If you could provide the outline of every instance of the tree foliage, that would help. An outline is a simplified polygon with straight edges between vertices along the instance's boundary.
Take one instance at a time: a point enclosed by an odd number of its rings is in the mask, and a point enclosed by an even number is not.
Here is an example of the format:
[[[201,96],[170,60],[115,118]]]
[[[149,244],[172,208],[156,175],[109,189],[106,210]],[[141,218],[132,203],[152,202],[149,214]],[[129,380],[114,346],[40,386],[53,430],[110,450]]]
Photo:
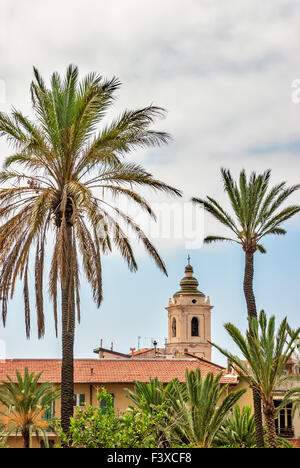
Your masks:
[[[201,376],[200,368],[195,371],[186,371],[186,380],[184,386],[179,385],[176,381],[174,383],[175,391],[169,395],[170,412],[174,420],[173,434],[176,439],[186,443],[198,447],[208,448],[212,446],[215,437],[219,429],[230,411],[244,393],[245,389],[227,393],[228,386],[219,384],[223,373],[219,373],[216,377],[213,373],[209,373],[204,377]]]
[[[60,395],[60,389],[47,382],[43,383],[39,383],[41,373],[35,375],[34,373],[29,374],[27,367],[25,369],[23,377],[18,371],[16,372],[17,382],[15,383],[10,376],[7,376],[8,381],[0,383],[0,403],[6,408],[0,411],[1,422],[5,425],[7,436],[13,433],[21,433],[24,440],[24,446],[29,449],[32,434],[35,433],[38,438],[41,434],[47,447],[48,444],[46,432],[51,420],[44,420],[45,412],[49,407]]]
[[[156,119],[164,115],[164,109],[156,106],[149,106],[135,110],[126,110],[110,123],[105,123],[106,114],[114,101],[116,92],[121,84],[117,78],[107,79],[93,72],[79,82],[77,66],[69,65],[64,78],[54,72],[48,89],[38,70],[34,67],[34,79],[31,84],[31,96],[34,115],[33,121],[14,108],[11,115],[0,113],[0,136],[6,137],[16,151],[6,158],[0,180],[3,185],[0,191],[0,217],[5,220],[0,227],[0,284],[2,303],[2,318],[5,325],[8,299],[13,296],[17,277],[23,278],[26,333],[30,334],[30,310],[28,276],[31,255],[34,262],[36,301],[39,337],[45,334],[43,303],[43,276],[45,261],[45,249],[47,238],[54,237],[49,283],[49,289],[54,306],[55,327],[57,331],[57,291],[58,283],[64,288],[68,285],[70,298],[68,306],[70,316],[75,306],[80,319],[79,276],[80,258],[87,279],[91,286],[94,300],[99,308],[102,298],[101,255],[117,248],[132,272],[138,269],[131,242],[131,233],[140,241],[161,270],[166,273],[165,265],[152,243],[135,221],[114,202],[120,197],[131,202],[155,220],[155,214],[150,205],[138,190],[143,187],[173,195],[181,195],[178,190],[155,178],[140,165],[123,160],[132,150],[164,144],[170,139],[168,134],[150,128]]]
[[[254,417],[252,413],[252,408],[248,406],[241,407],[237,404],[233,409],[232,413],[230,413],[218,431],[214,440],[214,445],[219,446],[226,446],[238,448],[250,448],[255,446],[256,439],[255,438],[255,428]]]
[[[91,448],[151,448],[160,447],[163,441],[157,437],[156,427],[161,424],[161,421],[164,416],[164,409],[159,407],[155,413],[143,412],[132,410],[120,416],[114,412],[111,395],[103,388],[101,393],[97,397],[98,401],[105,401],[105,413],[100,407],[96,408],[89,405],[86,409],[80,409],[75,417],[71,419],[70,431],[69,432],[70,438],[60,430],[60,439],[64,444],[72,447]]]
[[[264,237],[269,234],[278,235],[283,235],[287,232],[281,227],[282,223],[290,218],[300,211],[300,205],[282,206],[293,193],[300,188],[300,184],[288,187],[285,181],[271,187],[270,182],[271,170],[267,170],[261,174],[257,174],[253,171],[248,179],[245,170],[240,171],[238,183],[233,178],[231,172],[227,169],[221,168],[221,174],[225,192],[228,197],[233,213],[229,213],[220,203],[210,196],[204,199],[194,197],[192,200],[194,204],[203,204],[205,210],[233,233],[234,237],[214,236],[209,236],[205,238],[205,242],[208,243],[219,241],[227,241],[236,243],[241,245],[244,251],[254,253],[257,249],[262,253],[267,252],[261,242]]]
[[[225,328],[234,342],[238,347],[243,356],[244,360],[237,356],[223,349],[217,345],[213,344],[219,351],[229,358],[241,379],[246,381],[251,388],[256,388],[261,394],[267,429],[268,441],[270,447],[277,447],[277,442],[275,428],[274,418],[276,414],[273,401],[274,391],[287,379],[283,374],[288,361],[294,352],[299,337],[300,327],[292,332],[285,317],[276,331],[275,329],[275,317],[273,316],[268,320],[264,311],[262,310],[258,318],[252,318],[250,330],[247,330],[244,337],[239,329],[230,323],[225,323]],[[286,404],[290,396],[289,393],[282,404]]]

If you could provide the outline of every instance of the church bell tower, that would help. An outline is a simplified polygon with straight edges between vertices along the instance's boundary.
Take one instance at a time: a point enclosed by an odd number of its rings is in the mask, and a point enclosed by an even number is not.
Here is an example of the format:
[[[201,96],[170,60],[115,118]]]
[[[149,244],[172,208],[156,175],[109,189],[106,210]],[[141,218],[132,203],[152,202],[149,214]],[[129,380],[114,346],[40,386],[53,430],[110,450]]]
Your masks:
[[[189,262],[185,269],[185,275],[180,283],[181,289],[173,295],[173,302],[170,298],[169,305],[165,308],[168,312],[168,345],[167,343],[168,352],[178,357],[183,356],[187,352],[211,361],[211,345],[207,342],[211,340],[211,309],[214,307],[210,305],[210,299],[203,294],[198,288],[199,283],[193,275],[193,268]]]

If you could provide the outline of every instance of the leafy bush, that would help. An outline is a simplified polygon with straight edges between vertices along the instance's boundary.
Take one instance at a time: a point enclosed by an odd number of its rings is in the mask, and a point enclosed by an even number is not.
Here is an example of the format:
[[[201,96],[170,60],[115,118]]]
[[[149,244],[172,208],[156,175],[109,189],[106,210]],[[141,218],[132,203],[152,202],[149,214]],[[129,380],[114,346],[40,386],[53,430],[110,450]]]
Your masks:
[[[89,405],[85,410],[79,409],[75,417],[71,419],[69,438],[60,428],[58,432],[62,443],[65,446],[88,448],[154,448],[162,445],[162,440],[158,440],[156,429],[161,423],[164,413],[163,408],[151,414],[132,409],[123,415],[119,416],[115,414],[111,395],[103,388],[101,394],[96,395],[98,400],[105,401],[105,413],[100,407],[96,408]]]

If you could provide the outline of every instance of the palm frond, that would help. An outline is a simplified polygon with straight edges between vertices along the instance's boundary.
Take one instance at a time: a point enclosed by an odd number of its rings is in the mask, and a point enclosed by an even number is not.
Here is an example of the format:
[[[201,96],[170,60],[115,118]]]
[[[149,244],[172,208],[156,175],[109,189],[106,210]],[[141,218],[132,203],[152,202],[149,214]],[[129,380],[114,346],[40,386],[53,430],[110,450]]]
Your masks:
[[[34,263],[34,280],[38,333],[41,338],[45,332],[43,301],[45,270],[48,264],[46,256],[46,242],[49,237],[54,240],[51,246],[48,288],[53,304],[54,320],[56,335],[58,331],[57,299],[59,287],[68,293],[67,322],[71,320],[76,309],[80,320],[80,269],[82,269],[91,287],[94,301],[99,308],[103,297],[102,284],[102,254],[117,248],[131,270],[136,271],[138,267],[131,239],[125,231],[129,227],[130,235],[140,241],[162,272],[166,273],[166,267],[157,250],[138,224],[126,214],[121,212],[119,203],[120,199],[128,199],[149,216],[156,219],[151,203],[139,192],[144,188],[174,196],[181,196],[181,191],[156,178],[140,165],[124,160],[128,153],[138,148],[147,148],[168,143],[170,136],[165,132],[157,130],[153,127],[157,120],[165,116],[165,109],[152,105],[133,110],[126,110],[109,123],[104,123],[104,119],[115,98],[115,94],[121,84],[118,78],[107,79],[96,73],[91,73],[81,80],[77,66],[70,65],[63,76],[56,72],[52,74],[49,84],[45,82],[37,68],[33,68],[33,78],[30,88],[34,116],[30,119],[20,111],[13,108],[10,116],[0,112],[0,136],[6,136],[16,150],[4,160],[4,168],[0,174],[0,181],[7,187],[0,190],[0,212],[3,222],[0,228],[0,283],[2,319],[6,324],[8,300],[13,297],[17,280],[22,278],[25,313],[25,329],[29,337],[31,322],[31,310],[29,296],[29,284],[30,266]],[[112,198],[112,207],[107,204],[107,197]]]

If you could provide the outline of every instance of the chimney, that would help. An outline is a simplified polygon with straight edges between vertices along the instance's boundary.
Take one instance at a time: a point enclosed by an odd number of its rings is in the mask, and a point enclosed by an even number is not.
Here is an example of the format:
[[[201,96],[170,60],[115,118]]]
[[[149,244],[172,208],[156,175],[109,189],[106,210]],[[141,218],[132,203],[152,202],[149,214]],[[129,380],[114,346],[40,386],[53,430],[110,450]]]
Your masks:
[[[233,372],[232,362],[231,359],[228,358],[227,361],[227,374],[232,374]]]
[[[104,357],[104,354],[102,348],[103,343],[103,339],[100,340],[100,344],[99,357],[100,359]]]

